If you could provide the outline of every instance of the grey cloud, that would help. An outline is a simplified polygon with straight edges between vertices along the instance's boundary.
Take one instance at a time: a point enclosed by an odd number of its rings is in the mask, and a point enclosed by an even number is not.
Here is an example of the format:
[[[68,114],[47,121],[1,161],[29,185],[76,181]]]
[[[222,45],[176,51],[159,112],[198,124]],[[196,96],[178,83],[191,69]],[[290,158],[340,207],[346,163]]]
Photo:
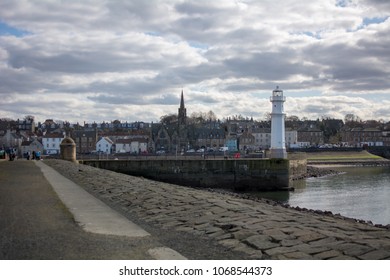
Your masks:
[[[293,60],[300,55],[289,49],[283,49],[275,52],[264,52],[247,55],[243,54],[243,56],[237,55],[236,57],[224,60],[224,64],[231,72],[233,76],[240,77],[254,77],[263,80],[280,80],[287,79],[291,76],[297,74],[311,75],[315,74],[315,68],[311,66],[305,66],[300,62],[296,62]]]
[[[236,1],[227,2],[197,1],[82,1],[65,4],[57,1],[24,2],[3,0],[0,5],[0,18],[10,25],[31,32],[27,36],[16,38],[0,36],[0,94],[7,99],[13,94],[34,96],[43,92],[52,97],[59,93],[72,99],[77,94],[95,106],[96,111],[102,112],[108,104],[112,108],[135,105],[134,110],[147,111],[155,104],[175,105],[181,88],[194,89],[187,102],[197,105],[211,104],[233,114],[245,111],[233,98],[238,100],[247,94],[265,90],[269,93],[277,84],[287,90],[294,90],[294,95],[299,96],[302,91],[331,92],[335,94],[373,94],[377,92],[390,92],[389,77],[390,50],[389,21],[353,29],[367,18],[383,18],[390,13],[389,1],[371,0],[360,0],[361,5],[336,7],[336,3],[313,1],[304,5],[296,1],[286,1],[282,4],[274,1],[243,1],[239,7]],[[325,101],[321,106],[311,101],[311,107],[302,105],[302,112],[324,114],[337,110],[342,111],[343,107],[333,107]],[[230,95],[230,110],[216,95],[197,93],[196,88],[217,94]],[[308,31],[322,36],[312,37],[301,35]],[[40,106],[33,102],[29,108]],[[365,101],[359,100],[358,108]],[[318,10],[320,2],[324,10]],[[389,116],[378,109],[378,113]]]
[[[243,48],[248,45],[254,48],[265,45],[274,39],[273,34],[265,29],[256,28],[248,27],[242,27],[230,31],[224,36],[224,40],[225,40],[229,43],[234,43],[242,45]]]
[[[372,38],[359,39],[356,45],[349,45],[346,43],[336,43],[325,45],[319,43],[303,49],[307,59],[314,63],[318,66],[321,73],[330,79],[326,81],[326,85],[336,90],[354,90],[359,91],[385,89],[389,89],[389,84],[388,80],[390,73],[386,66],[389,61],[390,52],[385,39],[383,43],[377,42],[372,45]]]
[[[256,83],[247,84],[239,83],[241,82],[236,82],[236,83],[224,86],[222,90],[236,92],[259,90],[262,89],[263,86]]]
[[[390,2],[387,0],[361,0],[361,2],[367,6],[377,10],[380,11],[386,10],[390,9]]]
[[[181,14],[194,15],[214,15],[222,12],[223,8],[210,5],[211,2],[210,2],[189,1],[183,2],[175,5],[175,9]]]
[[[133,105],[152,105],[156,104],[161,105],[174,105],[179,103],[179,98],[172,94],[168,94],[156,96],[149,96],[148,98],[144,98],[145,96],[141,93],[136,94],[121,95],[115,94],[116,95],[105,94],[99,94],[95,96],[89,96],[88,99],[98,103],[105,104],[110,104]]]
[[[166,69],[158,75],[156,77],[153,81],[161,85],[162,84],[181,87],[186,84],[194,84],[199,83],[203,81],[211,79],[217,76],[222,78],[226,77],[226,69],[223,68],[222,65],[214,63],[200,63],[202,64],[192,66],[188,66],[184,65],[183,66]]]
[[[218,96],[212,96],[211,94],[207,95],[203,95],[194,93],[192,93],[190,97],[186,99],[190,101],[186,103],[193,104],[199,103],[208,104],[217,104],[221,101],[219,99],[218,101]]]
[[[153,45],[135,45],[125,41],[119,42],[122,46],[121,49],[117,49],[109,42],[98,42],[92,47],[87,49],[87,45],[79,46],[86,50],[76,49],[69,49],[60,51],[56,50],[56,46],[53,46],[52,52],[47,52],[42,46],[36,45],[34,41],[25,39],[22,45],[11,44],[7,46],[7,51],[9,55],[8,61],[9,65],[15,68],[33,68],[43,72],[85,73],[106,72],[118,72],[129,71],[133,69],[158,69],[164,66],[164,61],[160,58],[153,59],[153,55],[157,57],[160,54],[155,50]],[[65,37],[66,43],[69,47],[72,43],[72,37]],[[31,47],[28,49],[24,48],[27,43]],[[128,45],[126,52],[123,48]]]
[[[55,77],[40,72],[33,69],[22,69],[2,68],[0,66],[0,94],[5,95],[16,93],[23,94],[32,94],[37,91],[58,91],[58,86]]]

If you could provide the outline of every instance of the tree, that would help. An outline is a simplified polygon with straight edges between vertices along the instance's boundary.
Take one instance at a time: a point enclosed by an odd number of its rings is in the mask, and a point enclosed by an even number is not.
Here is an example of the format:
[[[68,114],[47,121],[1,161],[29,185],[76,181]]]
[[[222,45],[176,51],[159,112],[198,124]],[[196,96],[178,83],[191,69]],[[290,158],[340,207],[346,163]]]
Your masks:
[[[343,126],[344,124],[342,120],[340,119],[327,118],[323,118],[320,125],[320,129],[322,130],[324,134],[324,138],[325,142],[335,144],[339,143],[340,137],[338,134],[340,130]]]
[[[294,129],[298,129],[300,125],[300,121],[298,116],[291,115],[293,116],[287,116],[285,120],[285,125],[290,128]]]
[[[361,121],[361,118],[358,116],[354,114],[350,113],[351,114],[348,114],[345,116],[344,121],[345,123],[352,122],[357,122]]]
[[[160,118],[160,123],[166,125],[173,123],[177,123],[178,119],[178,116],[175,114],[167,114],[169,115],[165,115],[161,117]]]
[[[198,124],[203,124],[209,121],[216,121],[217,119],[217,117],[214,112],[210,110],[210,111],[206,113],[204,112],[193,112],[190,117],[188,121],[188,123],[193,124],[200,125]]]
[[[354,114],[347,114],[344,119],[345,125],[351,128],[352,128],[356,127],[361,126],[361,118]]]
[[[205,113],[199,112],[193,112],[188,120],[188,123],[197,125],[205,122],[207,117],[206,117]]]
[[[342,141],[342,137],[341,137],[340,133],[336,133],[335,135],[330,136],[328,141],[327,142],[331,144],[338,144]]]
[[[207,114],[207,119],[210,121],[215,121],[217,120],[217,116],[215,114],[211,109]]]
[[[264,112],[264,119],[267,121],[271,121],[271,113],[270,112],[266,112],[265,114]]]
[[[23,118],[27,121],[29,121],[33,122],[35,118],[35,117],[31,115],[27,115]]]
[[[297,122],[299,122],[299,117],[294,115],[290,116],[288,116],[286,117],[286,121]]]
[[[383,125],[382,124],[380,121],[374,120],[366,120],[368,121],[364,121],[364,127],[367,128],[379,128]]]

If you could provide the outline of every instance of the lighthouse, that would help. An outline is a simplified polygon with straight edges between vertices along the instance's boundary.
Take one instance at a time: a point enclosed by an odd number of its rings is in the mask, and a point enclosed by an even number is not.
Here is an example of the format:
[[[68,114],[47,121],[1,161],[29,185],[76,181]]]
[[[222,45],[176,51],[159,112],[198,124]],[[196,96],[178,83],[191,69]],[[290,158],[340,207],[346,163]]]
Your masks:
[[[272,104],[271,121],[271,139],[270,158],[277,158],[286,159],[287,155],[285,141],[285,128],[284,121],[285,117],[284,108],[285,97],[283,95],[283,91],[277,86],[275,90],[273,90],[270,100]]]

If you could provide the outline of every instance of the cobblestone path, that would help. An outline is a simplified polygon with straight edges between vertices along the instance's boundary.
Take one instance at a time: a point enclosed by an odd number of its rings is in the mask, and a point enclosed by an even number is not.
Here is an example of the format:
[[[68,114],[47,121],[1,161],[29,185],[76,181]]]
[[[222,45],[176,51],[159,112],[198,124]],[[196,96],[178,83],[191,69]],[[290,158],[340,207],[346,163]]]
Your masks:
[[[58,160],[46,160],[45,163],[54,168],[62,174],[110,204],[119,205],[122,212],[129,213],[146,222],[155,224],[166,230],[184,232],[195,235],[205,236],[216,241],[221,245],[231,250],[247,254],[248,258],[261,259],[375,259],[390,259],[390,230],[338,217],[301,211],[267,203],[263,201],[257,201],[236,197],[232,195],[189,188],[116,173],[91,167]]]

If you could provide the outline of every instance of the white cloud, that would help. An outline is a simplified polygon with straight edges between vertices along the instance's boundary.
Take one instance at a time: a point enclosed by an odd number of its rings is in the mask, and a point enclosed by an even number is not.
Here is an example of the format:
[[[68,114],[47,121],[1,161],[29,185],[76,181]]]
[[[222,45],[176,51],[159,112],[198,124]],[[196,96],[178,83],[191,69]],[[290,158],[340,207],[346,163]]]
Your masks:
[[[2,100],[8,100],[0,104],[0,116],[19,117],[30,114],[45,118],[65,119],[73,121],[94,121],[120,119],[131,121],[157,121],[161,115],[177,112],[181,89],[184,89],[188,112],[213,110],[220,118],[238,114],[261,118],[271,109],[268,98],[276,84],[283,88],[287,97],[286,110],[291,114],[315,118],[325,115],[343,118],[346,113],[355,113],[364,119],[373,118],[390,119],[385,107],[390,101],[390,51],[388,47],[390,38],[390,6],[387,1],[375,0],[250,1],[130,1],[49,1],[9,1],[0,3],[0,21],[14,28],[25,31],[23,36],[0,36],[0,93]]]

